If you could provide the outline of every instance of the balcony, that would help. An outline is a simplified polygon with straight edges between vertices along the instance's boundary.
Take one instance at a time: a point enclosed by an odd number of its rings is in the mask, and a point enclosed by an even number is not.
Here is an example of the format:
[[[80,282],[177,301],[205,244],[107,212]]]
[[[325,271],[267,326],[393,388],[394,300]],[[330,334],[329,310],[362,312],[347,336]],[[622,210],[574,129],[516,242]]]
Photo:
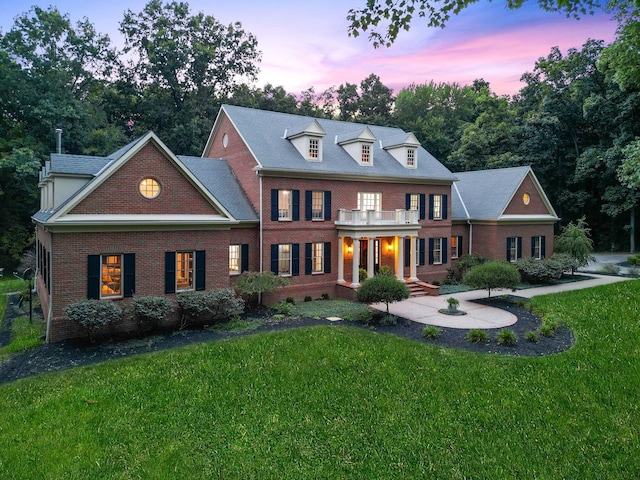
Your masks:
[[[419,222],[419,211],[415,210],[410,210],[398,209],[391,211],[360,210],[356,209],[350,210],[338,209],[338,220],[334,223],[338,226],[392,226],[409,225],[418,226]]]

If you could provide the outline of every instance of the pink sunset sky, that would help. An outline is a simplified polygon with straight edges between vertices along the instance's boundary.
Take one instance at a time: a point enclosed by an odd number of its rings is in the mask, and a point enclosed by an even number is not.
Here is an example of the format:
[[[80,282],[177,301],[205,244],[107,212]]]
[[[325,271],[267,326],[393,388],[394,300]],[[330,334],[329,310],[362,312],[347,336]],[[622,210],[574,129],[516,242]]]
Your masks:
[[[244,29],[257,37],[262,56],[257,87],[268,83],[284,87],[288,93],[298,93],[313,86],[317,94],[330,87],[348,82],[357,84],[371,73],[377,74],[383,83],[397,92],[412,83],[445,82],[465,85],[483,77],[497,94],[515,94],[522,88],[521,75],[533,69],[537,59],[548,55],[552,47],[557,46],[565,53],[570,47],[580,49],[588,38],[611,42],[615,36],[616,23],[603,11],[575,20],[564,15],[545,12],[539,9],[536,2],[526,2],[521,10],[506,10],[505,0],[497,0],[491,3],[482,0],[451,19],[444,29],[427,28],[418,18],[409,32],[402,32],[393,47],[373,49],[365,34],[355,38],[347,36],[347,13],[350,8],[360,8],[367,0],[325,0],[321,2],[307,2],[288,0],[240,0],[234,1],[190,0],[191,13],[202,11],[224,24],[240,21]],[[10,29],[16,16],[35,5],[45,8],[52,4],[75,21],[86,16],[100,33],[108,34],[115,46],[122,47],[123,39],[117,28],[126,10],[141,11],[147,0],[113,0],[106,2],[67,0],[54,1],[0,0],[0,28],[4,33]]]

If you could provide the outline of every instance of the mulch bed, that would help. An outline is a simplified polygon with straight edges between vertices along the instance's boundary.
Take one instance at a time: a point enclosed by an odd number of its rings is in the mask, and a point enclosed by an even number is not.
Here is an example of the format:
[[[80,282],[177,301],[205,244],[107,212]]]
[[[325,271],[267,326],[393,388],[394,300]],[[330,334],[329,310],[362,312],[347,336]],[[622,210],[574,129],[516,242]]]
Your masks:
[[[465,337],[469,330],[438,327],[441,334],[434,340],[424,338],[422,331],[425,325],[400,318],[396,325],[366,325],[361,323],[307,318],[276,320],[265,314],[264,324],[253,330],[227,331],[202,328],[167,332],[158,332],[144,337],[123,339],[113,338],[94,345],[83,341],[68,341],[52,344],[47,344],[11,356],[0,364],[0,385],[22,378],[93,364],[137,354],[164,350],[195,343],[207,342],[268,331],[319,325],[346,325],[369,329],[424,343],[482,353],[518,356],[538,356],[558,353],[569,349],[574,343],[573,333],[567,326],[561,326],[553,337],[538,336],[538,342],[530,342],[524,339],[527,332],[537,330],[541,323],[540,319],[524,308],[517,305],[516,301],[528,301],[522,297],[505,296],[478,300],[478,303],[506,310],[517,316],[518,321],[508,328],[516,334],[518,340],[515,346],[497,345],[496,336],[501,329],[486,329],[490,340],[485,344],[469,343]],[[11,322],[13,316],[24,315],[11,305],[7,305],[4,324]]]

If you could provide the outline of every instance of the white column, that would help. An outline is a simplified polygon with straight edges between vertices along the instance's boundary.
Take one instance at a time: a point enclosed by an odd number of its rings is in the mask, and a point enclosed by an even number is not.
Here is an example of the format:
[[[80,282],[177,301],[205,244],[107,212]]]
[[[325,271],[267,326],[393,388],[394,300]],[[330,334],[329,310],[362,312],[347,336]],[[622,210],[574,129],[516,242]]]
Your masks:
[[[398,280],[404,281],[403,269],[404,269],[403,263],[404,255],[404,246],[403,237],[395,236],[394,241],[396,245],[396,269],[395,273]]]
[[[353,237],[353,247],[352,270],[352,286],[356,287],[360,285],[359,280],[359,267],[360,245],[360,237]]]
[[[409,281],[418,281],[417,274],[417,269],[416,246],[416,240],[417,240],[415,236],[410,236],[410,276]]]
[[[375,243],[375,239],[370,236],[368,240],[367,271],[367,278],[370,278],[374,276],[374,265]]]
[[[345,283],[344,276],[344,237],[338,237],[338,276],[337,283]]]

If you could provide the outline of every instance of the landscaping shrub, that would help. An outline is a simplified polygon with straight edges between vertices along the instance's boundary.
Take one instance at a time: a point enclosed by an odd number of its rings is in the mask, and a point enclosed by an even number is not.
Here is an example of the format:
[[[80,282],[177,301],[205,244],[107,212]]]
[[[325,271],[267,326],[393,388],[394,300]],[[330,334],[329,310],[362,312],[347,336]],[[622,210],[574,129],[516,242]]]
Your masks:
[[[551,258],[555,261],[559,263],[562,267],[563,274],[565,273],[569,273],[573,274],[580,266],[580,264],[578,260],[570,255],[565,253],[555,253]]]
[[[294,305],[296,302],[294,298],[292,297],[288,297],[284,300],[288,303]]]
[[[488,336],[487,332],[481,329],[471,329],[466,335],[466,340],[471,343],[476,343],[480,344],[483,343],[487,343],[488,339]]]
[[[631,265],[635,265],[640,266],[640,254],[635,254],[637,255],[634,255],[627,257],[627,260]]]
[[[480,265],[489,261],[489,258],[478,254],[466,254],[459,257],[456,265],[460,272],[459,278],[462,278],[466,272],[468,272],[472,268],[478,265]]]
[[[422,333],[425,338],[429,339],[433,339],[437,338],[440,334],[440,330],[435,326],[427,326],[423,328]]]
[[[249,271],[245,271],[240,274],[236,280],[235,287],[240,293],[250,297],[255,294],[258,296],[258,303],[261,303],[263,293],[267,293],[275,290],[283,286],[291,284],[288,278],[276,275],[270,271],[261,272]]]
[[[311,302],[313,300],[312,297],[307,295],[307,296],[304,297],[304,302]]]
[[[539,330],[540,334],[546,337],[553,337],[557,331],[554,329],[550,326],[546,324],[542,324]]]
[[[563,227],[561,234],[555,237],[554,242],[554,251],[558,253],[564,253],[569,255],[576,260],[578,267],[586,266],[591,259],[591,254],[593,250],[593,241],[590,237],[590,230],[584,216],[583,217]],[[571,273],[575,272],[574,268]]]
[[[538,340],[538,336],[535,332],[531,331],[527,331],[525,335],[525,340],[530,341],[528,342],[536,343]]]
[[[329,300],[329,298],[330,298],[328,293],[324,293],[321,295],[321,299],[324,300]]]
[[[393,270],[389,267],[385,265],[380,267],[378,272],[377,275],[394,276]]]
[[[364,282],[367,278],[367,270],[363,268],[359,268],[358,273],[359,279],[359,283],[360,283]]]
[[[102,300],[86,300],[69,305],[63,310],[67,318],[81,326],[86,330],[91,341],[95,340],[95,334],[101,329],[105,327],[111,326],[122,319],[122,309],[113,302]]]
[[[598,270],[598,273],[609,274],[619,274],[621,269],[618,265],[608,264],[603,266]]]
[[[181,328],[185,328],[189,324],[205,323],[218,321],[238,315],[244,311],[244,301],[236,295],[233,289],[229,288],[205,292],[197,292],[191,291],[178,294],[176,298],[181,311]]]
[[[507,329],[502,329],[498,334],[496,338],[498,344],[508,346],[515,346],[517,343],[517,337],[514,331]]]
[[[281,315],[288,316],[292,315],[293,309],[293,304],[290,303],[285,301],[282,301],[270,306],[269,309]]]
[[[397,316],[389,313],[386,313],[380,317],[379,324],[383,326],[392,326],[397,324],[398,318]]]
[[[522,280],[528,283],[534,284],[541,283],[546,283],[561,278],[563,271],[563,264],[553,259],[554,258],[540,260],[532,258],[526,258],[524,259],[519,259],[516,263],[516,267],[521,276]]]
[[[132,311],[139,330],[149,330],[155,328],[165,317],[167,313],[173,309],[171,301],[164,297],[156,296],[135,296],[131,304]]]
[[[498,261],[490,261],[474,267],[465,275],[463,280],[465,284],[475,289],[488,289],[489,298],[491,293],[491,289],[502,288],[515,288],[520,282],[520,276],[516,268],[509,263]]]
[[[387,309],[387,314],[389,314],[389,304],[398,301],[408,298],[411,292],[405,283],[393,277],[382,275],[377,275],[364,281],[357,291],[356,296],[358,302],[365,303],[385,302]]]

